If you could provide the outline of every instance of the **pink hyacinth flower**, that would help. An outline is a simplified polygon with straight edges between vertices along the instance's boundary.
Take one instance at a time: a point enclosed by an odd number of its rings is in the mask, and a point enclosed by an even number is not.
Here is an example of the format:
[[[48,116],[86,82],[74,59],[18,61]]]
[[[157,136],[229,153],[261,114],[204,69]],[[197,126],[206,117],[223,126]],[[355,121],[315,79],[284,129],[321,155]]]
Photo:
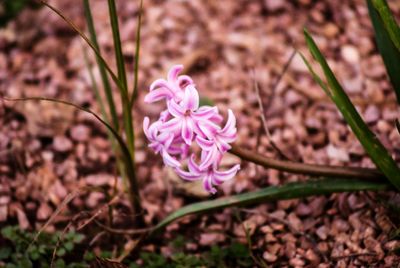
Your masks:
[[[178,102],[180,102],[183,98],[184,93],[183,90],[186,86],[193,83],[192,79],[186,75],[179,75],[183,68],[183,65],[174,65],[168,73],[167,80],[163,79],[158,79],[153,82],[150,86],[150,91],[145,97],[144,102],[150,103],[158,101],[164,99],[170,100],[172,99]]]
[[[171,133],[159,133],[158,129],[162,123],[161,121],[157,121],[150,125],[150,121],[148,117],[144,118],[143,126],[144,132],[150,143],[148,146],[153,149],[156,153],[160,153],[163,159],[165,164],[172,167],[177,167],[181,166],[180,162],[175,159],[175,158],[171,156],[169,150],[175,136]]]
[[[199,133],[200,131],[198,125],[200,121],[208,121],[210,118],[215,117],[218,112],[217,107],[208,107],[199,109],[199,96],[197,91],[194,85],[188,85],[185,90],[183,99],[180,104],[176,103],[174,100],[170,100],[167,104],[168,110],[173,117],[172,119],[166,122],[161,126],[160,130],[164,132],[175,133],[180,133],[184,141],[187,145],[191,145],[195,133]]]
[[[233,110],[228,109],[228,119],[223,129],[220,129],[220,127],[208,121],[199,122],[199,127],[203,133],[204,133],[205,137],[197,136],[196,141],[201,148],[205,153],[204,161],[200,165],[200,169],[206,169],[214,163],[219,163],[220,159],[221,159],[223,154],[228,151],[232,147],[228,144],[235,140],[237,135],[236,123],[236,119],[232,111]]]
[[[186,180],[191,181],[203,180],[203,186],[206,191],[214,194],[218,191],[212,186],[217,186],[228,180],[232,179],[236,174],[239,169],[240,171],[240,165],[238,164],[234,166],[230,169],[225,171],[220,171],[216,169],[216,166],[210,166],[207,170],[203,170],[196,164],[194,160],[194,155],[189,159],[188,166],[189,171],[185,171],[177,167],[176,170],[177,174],[182,178]]]

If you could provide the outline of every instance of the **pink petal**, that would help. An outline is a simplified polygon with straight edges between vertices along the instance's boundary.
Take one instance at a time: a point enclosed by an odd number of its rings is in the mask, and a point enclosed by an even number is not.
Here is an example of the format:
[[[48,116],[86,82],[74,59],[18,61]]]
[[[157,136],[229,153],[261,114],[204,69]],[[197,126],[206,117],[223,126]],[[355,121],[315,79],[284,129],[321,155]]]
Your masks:
[[[195,163],[194,158],[196,156],[192,155],[189,160],[188,163],[188,167],[190,172],[194,174],[201,174],[203,173],[200,169],[198,165]]]
[[[204,159],[200,165],[200,170],[205,170],[212,165],[217,164],[219,164],[218,163],[220,159],[220,153],[217,148],[218,147],[213,147],[211,151],[206,152],[206,155]]]
[[[203,178],[203,186],[206,191],[212,194],[214,194],[218,191],[212,186],[212,179],[210,175],[208,175]]]
[[[158,79],[154,81],[150,86],[150,91],[152,91],[156,89],[160,89],[164,88],[167,89],[171,89],[170,86],[170,84],[164,79]]]
[[[193,122],[191,118],[186,117],[183,119],[182,128],[182,137],[186,144],[191,145],[191,143],[193,139],[194,134],[193,131]]]
[[[229,109],[228,112],[228,118],[227,122],[225,126],[222,130],[221,132],[224,133],[232,133],[232,132],[236,133],[236,119],[231,109]]]
[[[230,169],[225,171],[222,171],[214,170],[213,174],[213,178],[214,184],[216,184],[218,185],[224,182],[225,181],[232,179],[240,169],[240,165],[238,164],[236,165]]]
[[[178,130],[180,130],[182,124],[182,120],[178,118],[174,118],[164,123],[160,126],[160,131],[167,132],[174,132]]]
[[[162,147],[160,144],[161,143],[155,142],[153,142],[149,144],[148,147],[150,148],[157,154],[161,151]]]
[[[231,149],[231,147],[226,141],[219,138],[218,139],[218,144],[217,142],[218,148],[221,152],[222,153],[224,153]]]
[[[170,120],[170,114],[168,110],[165,110],[160,113],[159,121],[164,122],[168,120],[169,118]]]
[[[187,110],[191,110],[193,111],[198,109],[199,105],[199,96],[197,91],[194,85],[190,85],[186,87],[185,92],[184,98],[182,104],[184,109]]]
[[[225,135],[225,133],[218,133],[218,135],[219,139],[223,139],[226,143],[231,143],[235,141],[237,137],[236,128],[233,130],[236,132],[232,133],[227,133],[230,135]]]
[[[172,66],[168,73],[167,77],[169,82],[175,82],[177,79],[178,75],[183,69],[184,68],[183,65],[175,65],[173,66]]]
[[[155,141],[157,136],[158,130],[159,127],[161,122],[157,121],[155,121],[146,129],[144,129],[145,134],[149,140],[154,141]],[[143,122],[147,124],[150,122]]]
[[[194,117],[200,120],[202,119],[205,120],[210,118],[213,117],[218,114],[218,109],[217,107],[203,106],[202,106],[195,112],[193,114]]]
[[[148,138],[150,137],[148,129],[149,129],[150,120],[149,117],[145,117],[143,123],[143,128],[145,136]]]
[[[144,100],[146,103],[150,103],[155,102],[161,100],[165,98],[167,99],[171,99],[173,96],[172,92],[170,90],[163,88],[158,89],[153,91],[151,91],[145,96]]]
[[[196,137],[196,142],[197,142],[201,149],[208,151],[210,151],[213,147],[215,145],[214,141],[207,140],[199,136]]]
[[[169,155],[167,151],[165,150],[164,149],[162,155],[164,162],[164,164],[168,166],[176,168],[181,166],[181,165],[176,159]]]
[[[177,168],[175,170],[178,175],[182,178],[189,181],[195,181],[201,179],[202,175],[203,174],[194,174],[190,172],[185,171],[181,170],[183,169]]]
[[[204,136],[210,139],[213,139],[216,133],[216,132],[220,130],[220,127],[217,125],[209,121],[202,121],[198,122],[198,127],[199,127],[201,131]]]
[[[173,135],[170,134],[172,133],[166,132],[162,132],[161,134],[157,136],[155,140],[160,143],[164,145],[165,145],[165,143],[171,139],[172,142]]]
[[[219,114],[214,114],[213,116],[209,118],[210,121],[216,124],[220,124],[223,120],[223,117]]]
[[[185,75],[181,75],[178,77],[178,81],[177,81],[180,88],[183,89],[187,87],[188,85],[193,84],[193,81],[189,76]]]
[[[169,134],[167,139],[164,143],[164,147],[167,148],[169,148],[172,143],[174,138],[174,134],[172,133],[167,133]]]
[[[185,109],[174,101],[175,100],[170,100],[172,101],[168,101],[167,104],[168,110],[172,116],[177,117],[183,117],[185,113]]]

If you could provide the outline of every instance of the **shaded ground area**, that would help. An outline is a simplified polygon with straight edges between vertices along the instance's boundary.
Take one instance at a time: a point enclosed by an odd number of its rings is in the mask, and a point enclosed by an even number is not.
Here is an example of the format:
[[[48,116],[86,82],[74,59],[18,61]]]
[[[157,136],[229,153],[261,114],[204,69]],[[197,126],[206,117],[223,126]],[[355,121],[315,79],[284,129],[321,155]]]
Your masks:
[[[209,198],[198,185],[184,183],[161,165],[161,159],[148,150],[141,128],[144,116],[156,117],[163,107],[146,106],[142,100],[152,80],[164,76],[171,65],[181,63],[185,65],[186,73],[192,76],[201,95],[214,102],[225,115],[228,108],[233,109],[238,119],[238,144],[268,156],[278,157],[263,129],[254,88],[254,78],[260,85],[268,126],[274,142],[291,160],[310,163],[373,167],[372,163],[333,105],[313,81],[300,57],[296,55],[278,87],[272,88],[295,47],[308,55],[301,29],[308,27],[336,74],[370,126],[387,148],[399,159],[400,137],[394,126],[394,121],[399,115],[394,93],[387,81],[383,64],[376,50],[366,4],[360,0],[339,2],[302,0],[294,1],[269,0],[263,1],[152,1],[144,2],[140,70],[140,93],[134,112],[137,137],[137,165],[147,224],[154,224],[171,212],[188,203]],[[113,194],[122,192],[123,184],[116,176],[116,167],[105,129],[89,115],[63,106],[45,102],[2,102],[0,109],[0,226],[18,224],[23,229],[39,229],[70,194],[74,198],[45,230],[63,229],[68,223],[83,224],[92,215],[105,224],[110,220],[106,206],[112,204],[112,227],[117,228],[130,228],[133,219],[126,196]],[[143,250],[160,252],[167,256],[173,252],[169,242],[180,234],[186,241],[184,250],[193,253],[208,251],[212,245],[224,246],[234,241],[248,244],[243,225],[248,227],[254,255],[276,265],[331,267],[356,267],[369,264],[385,267],[394,267],[400,260],[392,251],[400,244],[388,238],[396,228],[396,220],[388,209],[389,204],[398,202],[400,196],[392,194],[355,193],[316,197],[300,200],[272,202],[245,209],[228,209],[209,215],[191,216],[169,226],[166,232],[154,239],[145,242]],[[83,56],[83,42],[50,10],[43,8],[36,10],[25,10],[5,28],[0,29],[0,93],[10,97],[38,96],[65,99],[97,111],[90,80]],[[308,179],[304,177],[264,169],[253,164],[242,162],[242,169],[234,180],[221,186],[216,197],[249,191],[263,187]],[[116,1],[119,5],[122,40],[128,69],[132,74],[138,6],[135,1]],[[124,245],[127,250],[134,248],[133,241],[126,235],[115,238],[91,221],[81,230],[93,238],[88,250],[96,252],[115,243],[111,250]],[[109,62],[115,67],[106,1],[92,1],[100,45]],[[83,29],[85,24],[81,6],[63,1],[50,1]],[[230,155],[223,163],[228,166],[241,160]],[[400,4],[392,3],[392,10],[400,14]],[[87,186],[94,186],[97,190],[81,190]]]

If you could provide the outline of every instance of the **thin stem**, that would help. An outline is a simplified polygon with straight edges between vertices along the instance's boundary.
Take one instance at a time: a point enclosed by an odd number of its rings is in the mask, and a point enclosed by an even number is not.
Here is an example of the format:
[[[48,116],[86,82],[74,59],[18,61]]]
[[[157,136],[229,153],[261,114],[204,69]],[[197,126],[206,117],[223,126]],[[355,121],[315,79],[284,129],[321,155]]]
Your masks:
[[[366,168],[346,167],[322,165],[300,163],[289,161],[275,159],[266,157],[249,150],[240,148],[234,144],[230,152],[242,159],[262,166],[268,168],[278,169],[279,170],[297,174],[303,174],[313,176],[323,176],[341,178],[350,178],[381,182],[387,178],[377,169]]]

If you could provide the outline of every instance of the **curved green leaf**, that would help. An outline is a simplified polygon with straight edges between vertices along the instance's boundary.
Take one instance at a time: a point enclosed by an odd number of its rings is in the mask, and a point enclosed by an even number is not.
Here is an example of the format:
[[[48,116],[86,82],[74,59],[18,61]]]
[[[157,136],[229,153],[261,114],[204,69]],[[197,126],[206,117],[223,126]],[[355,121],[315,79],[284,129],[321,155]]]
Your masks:
[[[379,14],[382,21],[386,30],[390,37],[393,43],[400,52],[400,29],[396,22],[396,21],[386,1],[387,0],[372,0],[372,3],[375,9]]]
[[[308,32],[304,30],[306,41],[309,49],[314,58],[317,60],[324,72],[327,82],[327,84],[323,82],[313,70],[311,66],[303,56],[303,59],[315,79],[333,101],[336,105],[358,139],[375,164],[398,190],[400,190],[400,170],[396,163],[392,158],[389,153],[374,134],[368,127],[359,114],[338,81],[312,38]]]
[[[372,4],[371,0],[367,0],[367,3],[370,17],[374,28],[376,44],[383,60],[385,67],[392,85],[395,91],[398,103],[400,104],[400,55],[399,40],[400,36],[399,29],[396,23],[392,17],[389,9],[386,3],[382,0],[376,1]],[[384,13],[388,13],[389,15],[380,14],[374,6],[374,4],[376,8],[377,5],[384,7],[377,9]]]
[[[260,203],[273,200],[280,200],[300,198],[316,195],[320,195],[341,192],[349,192],[369,190],[370,191],[379,191],[389,189],[390,185],[386,182],[378,183],[364,181],[351,179],[335,179],[327,178],[325,179],[302,182],[291,183],[281,186],[268,187],[258,191],[241,194],[208,201],[200,202],[185,206],[169,215],[156,226],[153,230],[154,231],[161,229],[174,221],[187,215],[209,212],[213,210],[236,206],[243,206]]]

